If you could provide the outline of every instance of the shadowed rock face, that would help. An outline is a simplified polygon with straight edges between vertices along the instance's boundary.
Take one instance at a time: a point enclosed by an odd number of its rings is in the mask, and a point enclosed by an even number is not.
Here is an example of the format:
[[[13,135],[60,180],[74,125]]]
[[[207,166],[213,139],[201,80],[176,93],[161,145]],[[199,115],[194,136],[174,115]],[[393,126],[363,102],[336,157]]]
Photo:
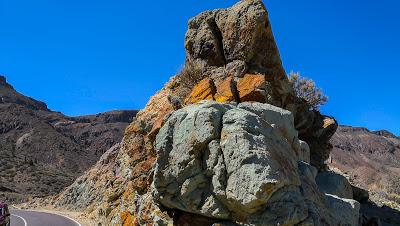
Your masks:
[[[57,112],[50,111],[44,103],[25,96],[19,93],[8,83],[4,77],[0,77],[0,179],[0,187],[5,188],[0,190],[0,199],[18,202],[23,201],[30,197],[40,197],[57,193],[69,185],[82,173],[94,164],[107,149],[119,142],[122,137],[125,128],[135,115],[136,111],[115,111],[91,116],[69,117]]]

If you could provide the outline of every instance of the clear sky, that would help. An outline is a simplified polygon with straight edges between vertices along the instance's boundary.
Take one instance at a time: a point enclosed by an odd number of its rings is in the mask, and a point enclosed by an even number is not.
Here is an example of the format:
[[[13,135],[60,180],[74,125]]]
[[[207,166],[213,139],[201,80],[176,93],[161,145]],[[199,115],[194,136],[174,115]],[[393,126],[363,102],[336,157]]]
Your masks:
[[[234,4],[234,0],[161,0],[143,1],[121,0],[0,0],[0,71],[18,91],[47,103],[51,109],[70,115],[90,114],[115,109],[141,109],[151,95],[162,87],[165,82],[180,68],[184,60],[183,40],[189,18],[204,10],[225,7]],[[314,79],[330,98],[329,103],[321,109],[323,113],[336,117],[341,124],[367,127],[371,129],[388,129],[400,135],[400,74],[398,69],[400,62],[400,1],[394,0],[329,0],[319,1],[303,0],[265,0],[285,68],[288,72],[292,70]]]

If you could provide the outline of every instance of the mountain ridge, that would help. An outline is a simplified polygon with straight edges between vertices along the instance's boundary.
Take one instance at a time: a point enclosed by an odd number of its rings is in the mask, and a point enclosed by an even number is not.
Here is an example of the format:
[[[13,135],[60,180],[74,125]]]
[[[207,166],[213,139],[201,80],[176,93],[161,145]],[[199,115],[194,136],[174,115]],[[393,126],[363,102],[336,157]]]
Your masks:
[[[121,140],[126,126],[133,120],[137,111],[126,111],[122,110],[106,112],[94,115],[89,115],[74,117],[66,116],[59,112],[50,111],[45,103],[26,96],[16,91],[7,81],[5,77],[0,76],[0,157],[0,198],[15,202],[20,202],[32,197],[41,197],[58,193],[72,182],[86,170],[96,163],[102,154]]]

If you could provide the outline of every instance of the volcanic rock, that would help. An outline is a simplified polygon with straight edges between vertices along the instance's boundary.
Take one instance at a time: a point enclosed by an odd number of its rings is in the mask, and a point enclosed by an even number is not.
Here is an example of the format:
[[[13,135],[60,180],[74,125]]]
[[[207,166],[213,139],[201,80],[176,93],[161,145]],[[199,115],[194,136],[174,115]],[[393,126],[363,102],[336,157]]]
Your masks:
[[[307,220],[315,225],[328,219],[332,222],[345,222],[341,225],[353,225],[354,218],[358,222],[358,206],[356,201],[334,198],[321,192],[315,182],[317,169],[302,162],[298,163],[299,157],[294,147],[300,146],[291,113],[271,105],[259,103],[223,104],[210,101],[203,101],[176,111],[169,118],[159,132],[156,139],[157,162],[155,167],[152,193],[155,200],[166,208],[204,216],[216,221],[225,220],[235,223],[241,222],[245,225],[295,225]],[[343,215],[343,219],[337,218],[340,210],[338,205],[351,213]]]
[[[328,194],[326,195],[327,199],[327,203],[328,203],[333,215],[335,216],[339,223],[338,225],[354,225],[354,226],[358,225],[359,219],[360,204],[356,201],[351,199],[344,199],[336,196],[334,195]]]
[[[317,183],[321,191],[325,193],[337,196],[341,198],[352,199],[353,199],[353,191],[351,186],[347,179],[343,176],[334,172],[330,171],[327,171],[323,172],[319,172],[316,178],[316,183]]]
[[[239,97],[237,97],[237,92],[236,83],[233,77],[231,76],[219,83],[219,84],[217,87],[217,92],[214,97],[217,102],[221,102],[221,103],[225,102],[238,101]]]
[[[237,89],[239,93],[239,97],[241,102],[245,102],[250,101],[264,103],[266,102],[266,85],[265,76],[261,75],[246,74],[244,77],[239,79],[237,83]]]
[[[290,84],[282,66],[278,50],[274,38],[266,9],[261,0],[247,0],[239,2],[230,8],[203,12],[189,21],[189,28],[185,38],[185,45],[188,61],[204,61],[205,65],[204,77],[213,80],[215,86],[221,90],[213,99],[221,102],[234,100],[238,103],[248,101],[265,102],[291,111],[294,115],[296,128],[299,132],[299,137],[309,144],[311,154],[311,163],[321,170],[326,168],[325,163],[332,148],[328,141],[338,127],[335,118],[324,116],[318,112],[310,110],[310,106],[303,100],[295,96],[294,91]],[[228,83],[226,78],[231,78],[233,82]],[[200,97],[195,99],[200,102]],[[193,98],[192,94],[188,98]]]
[[[190,72],[181,73],[171,79],[162,90],[151,98],[145,108],[138,113],[136,119],[126,130],[116,161],[114,177],[108,178],[104,175],[97,175],[108,183],[105,189],[106,194],[113,194],[110,198],[92,201],[90,211],[104,225],[121,225],[129,218],[128,212],[139,225],[213,225],[233,225],[238,223],[258,225],[330,225],[338,222],[333,215],[324,193],[320,191],[315,182],[316,173],[325,169],[324,161],[330,150],[329,139],[336,127],[329,124],[324,127],[324,116],[310,109],[306,102],[296,97],[282,66],[266,10],[261,0],[243,0],[230,8],[204,12],[190,20],[185,40],[187,62],[200,62],[203,66],[200,84],[184,82],[190,77]],[[308,165],[305,177],[300,171],[299,163]],[[100,178],[92,177],[94,182]],[[90,187],[98,186],[95,182]]]
[[[211,79],[207,78],[201,81],[194,87],[192,91],[188,97],[185,101],[185,104],[189,104],[196,103],[202,100],[214,100],[214,95],[216,94],[216,90],[214,82]]]

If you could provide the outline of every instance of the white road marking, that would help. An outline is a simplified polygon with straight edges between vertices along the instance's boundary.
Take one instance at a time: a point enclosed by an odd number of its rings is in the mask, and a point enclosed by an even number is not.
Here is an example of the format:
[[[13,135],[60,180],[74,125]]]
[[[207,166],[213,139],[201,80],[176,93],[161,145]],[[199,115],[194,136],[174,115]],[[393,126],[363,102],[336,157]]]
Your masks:
[[[63,217],[68,219],[72,221],[78,225],[76,226],[82,226],[79,222],[74,219],[72,219],[72,218],[61,214],[50,212],[35,210],[24,210],[22,211],[29,212],[34,212],[43,213],[55,215]],[[25,226],[27,226],[26,224]]]
[[[24,222],[24,226],[27,226],[27,221],[22,217],[14,214],[10,214],[13,216],[19,218]]]

